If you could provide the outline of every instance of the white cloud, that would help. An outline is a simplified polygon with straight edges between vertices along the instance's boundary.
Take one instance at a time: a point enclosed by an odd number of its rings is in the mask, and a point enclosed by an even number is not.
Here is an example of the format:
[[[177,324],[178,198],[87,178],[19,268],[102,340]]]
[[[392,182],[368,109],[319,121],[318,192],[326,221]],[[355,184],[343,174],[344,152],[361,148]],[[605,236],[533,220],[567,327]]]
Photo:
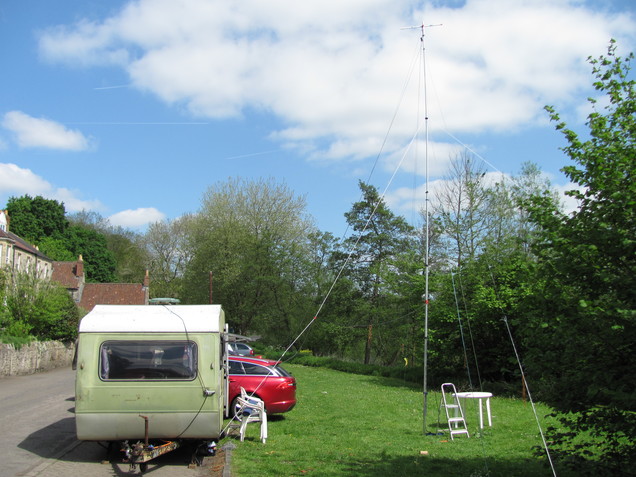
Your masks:
[[[70,61],[75,64],[79,62],[82,66],[113,64],[125,65],[128,60],[128,53],[125,49],[113,47],[112,42],[116,40],[116,30],[110,27],[108,21],[101,25],[85,20],[81,20],[71,28],[60,26],[49,29],[46,34],[40,37],[40,53],[44,59],[54,62],[61,61],[61,62]]]
[[[574,190],[582,190],[581,186],[578,185],[571,182],[564,184],[558,184],[553,186],[562,202],[564,213],[569,214],[576,211],[580,205],[577,199],[574,198],[565,194],[567,191]]]
[[[0,199],[6,202],[11,197],[19,197],[24,195],[39,196],[64,202],[66,212],[75,212],[83,210],[98,210],[103,209],[103,205],[97,200],[89,201],[83,200],[78,197],[76,192],[63,188],[58,188],[28,169],[23,168],[11,163],[0,163]]]
[[[30,170],[21,168],[15,164],[9,163],[0,163],[0,195],[7,196],[13,195],[20,196],[27,194],[32,195],[41,195],[46,194],[53,190],[51,184],[34,173]]]
[[[108,219],[112,225],[117,226],[135,228],[141,227],[155,222],[164,220],[166,218],[165,214],[152,207],[150,208],[142,208],[125,210],[112,215]]]
[[[19,197],[25,195],[40,196],[63,203],[67,212],[78,212],[84,210],[104,211],[105,207],[99,200],[84,200],[79,197],[77,192],[64,188],[58,188],[31,171],[10,163],[0,163],[0,199],[3,203],[0,207],[4,205],[9,197]],[[136,228],[165,219],[166,215],[154,208],[138,208],[140,209],[122,211],[109,217],[110,224],[117,226]]]
[[[20,148],[43,148],[76,151],[81,151],[89,149],[90,145],[90,141],[80,132],[75,130],[70,130],[59,123],[46,119],[32,117],[20,111],[10,111],[5,114],[1,126],[13,133]]]
[[[441,2],[427,3],[422,10],[414,0],[309,0],[293,4],[283,0],[230,2],[202,0],[141,0],[127,4],[119,13],[99,23],[86,21],[42,32],[39,48],[46,59],[82,65],[118,65],[128,73],[133,86],[201,117],[220,118],[236,116],[251,108],[272,112],[284,126],[272,136],[300,150],[314,151],[314,156],[332,159],[355,158],[377,154],[372,148],[379,143],[392,123],[391,154],[400,150],[411,138],[416,117],[424,113],[416,101],[403,101],[400,115],[391,123],[407,74],[417,57],[419,31],[400,30],[407,22],[443,23],[441,27],[427,30],[427,70],[432,134],[515,130],[525,124],[545,121],[544,103],[556,103],[559,108],[570,106],[589,83],[590,68],[584,59],[604,52],[612,36],[630,48],[635,41],[636,21],[631,15],[593,11],[579,0],[467,0],[461,8],[435,7]],[[418,88],[417,66],[406,92]]]
[[[87,210],[99,211],[104,209],[103,204],[98,200],[83,200],[77,197],[78,192],[63,188],[57,188],[50,194],[51,198],[64,203],[66,212],[77,212]]]
[[[398,169],[404,173],[420,176],[424,176],[426,171],[426,162],[428,162],[428,171],[430,176],[440,176],[447,172],[450,161],[458,156],[462,152],[463,147],[456,144],[433,141],[429,141],[427,145],[423,139],[418,139],[410,143],[405,147],[395,151],[383,160],[383,164],[385,169],[392,172]]]
[[[429,207],[429,213],[433,213],[433,209],[438,203],[438,199],[448,187],[450,179],[434,179],[427,184],[423,182],[413,188],[409,187],[400,187],[394,191],[390,191],[386,194],[385,199],[387,203],[392,209],[405,216],[414,213],[418,213],[425,208],[427,199]],[[485,179],[484,185],[487,187],[502,179],[500,173],[489,173]]]
[[[436,205],[439,205],[438,199],[448,187],[450,179],[444,178],[431,180],[428,185],[428,198],[427,195],[427,185],[423,183],[415,187],[402,187],[388,191],[384,198],[391,209],[402,215],[407,216],[423,211],[427,200],[429,201],[429,213],[432,213]],[[578,209],[579,204],[577,200],[572,197],[565,194],[569,190],[580,190],[581,187],[571,182],[563,184],[551,183],[551,188],[555,191],[560,201],[565,214],[570,214]],[[498,172],[487,172],[482,180],[485,187],[492,187],[497,183],[504,181],[508,181],[513,178],[509,174]],[[552,177],[547,174],[543,174],[546,180],[551,181]]]

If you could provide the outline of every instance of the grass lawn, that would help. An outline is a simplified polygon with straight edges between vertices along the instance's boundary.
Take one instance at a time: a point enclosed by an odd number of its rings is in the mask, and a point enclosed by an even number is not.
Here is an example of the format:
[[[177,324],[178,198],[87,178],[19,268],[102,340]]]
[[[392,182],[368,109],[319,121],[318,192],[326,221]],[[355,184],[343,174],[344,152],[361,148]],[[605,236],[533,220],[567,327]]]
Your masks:
[[[492,398],[493,428],[486,427],[481,435],[478,431],[478,408],[476,400],[468,400],[465,411],[471,438],[457,437],[451,442],[447,432],[442,435],[425,436],[422,427],[423,390],[399,380],[351,374],[326,369],[287,364],[286,368],[296,376],[298,385],[296,408],[285,415],[270,416],[268,443],[262,444],[258,439],[258,424],[249,425],[245,442],[228,436],[221,444],[232,438],[237,446],[232,456],[232,475],[236,477],[260,476],[354,476],[358,477],[415,476],[552,476],[552,470],[532,454],[531,447],[542,444],[531,405],[520,400],[496,397]],[[441,394],[432,391],[429,395],[428,417],[429,431],[447,430],[444,411],[440,415],[441,425],[438,429],[438,410]],[[545,430],[548,408],[537,404],[537,411]],[[566,470],[557,468],[558,475],[567,476]]]

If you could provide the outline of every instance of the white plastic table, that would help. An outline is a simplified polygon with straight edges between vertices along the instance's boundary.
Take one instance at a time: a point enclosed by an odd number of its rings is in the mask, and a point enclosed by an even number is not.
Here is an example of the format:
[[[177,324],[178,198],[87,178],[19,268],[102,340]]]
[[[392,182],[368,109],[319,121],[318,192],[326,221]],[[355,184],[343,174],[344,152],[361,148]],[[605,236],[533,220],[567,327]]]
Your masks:
[[[486,402],[486,405],[488,421],[488,425],[492,427],[492,420],[490,402],[490,398],[492,397],[492,393],[488,392],[456,392],[456,397],[460,399],[478,399],[479,403],[479,415],[480,429],[483,429],[483,406],[482,402],[485,398]]]

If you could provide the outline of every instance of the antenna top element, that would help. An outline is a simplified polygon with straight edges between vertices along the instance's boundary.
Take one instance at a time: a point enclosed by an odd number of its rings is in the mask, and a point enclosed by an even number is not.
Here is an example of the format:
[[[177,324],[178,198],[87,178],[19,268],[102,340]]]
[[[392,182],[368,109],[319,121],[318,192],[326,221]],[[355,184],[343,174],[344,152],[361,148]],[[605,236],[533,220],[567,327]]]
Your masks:
[[[401,30],[406,30],[421,29],[421,33],[422,39],[424,36],[424,32],[426,28],[441,26],[444,24],[430,24],[426,25],[423,23],[420,25],[406,27],[402,27]]]

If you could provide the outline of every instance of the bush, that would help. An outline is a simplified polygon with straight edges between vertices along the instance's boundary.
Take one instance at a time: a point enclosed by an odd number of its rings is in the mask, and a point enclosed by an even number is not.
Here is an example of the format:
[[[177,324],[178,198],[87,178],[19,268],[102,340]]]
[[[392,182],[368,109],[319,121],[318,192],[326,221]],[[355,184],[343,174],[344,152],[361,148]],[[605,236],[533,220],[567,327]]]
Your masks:
[[[423,385],[423,370],[421,366],[383,366],[343,360],[331,357],[315,356],[308,350],[302,350],[295,353],[290,353],[283,357],[283,361],[311,367],[321,367],[348,373],[397,379],[407,382]],[[453,382],[458,383],[458,388],[465,389],[472,389],[465,375],[459,375],[457,371],[453,373],[447,369],[442,369],[430,367],[428,371],[428,390],[438,390],[443,382]],[[520,383],[492,382],[484,382],[481,384],[498,395],[513,397],[520,394]],[[269,359],[279,360],[283,354],[282,350],[268,347],[260,354]]]
[[[22,345],[27,344],[33,341],[36,338],[30,334],[31,326],[20,321],[13,321],[0,332],[0,342],[7,344],[12,344],[16,349],[20,349]]]
[[[79,319],[79,310],[66,290],[59,286],[46,281],[41,281],[26,275],[21,275],[16,277],[5,298],[6,306],[0,318],[0,322],[5,329],[2,333],[3,339],[15,343],[20,340],[29,339],[70,341],[76,338]]]
[[[314,367],[322,367],[344,372],[355,374],[392,378],[415,383],[423,383],[423,374],[421,368],[398,366],[386,366],[366,364],[355,362],[345,361],[329,357],[319,357],[300,352],[288,361],[298,364]]]
[[[59,287],[51,287],[47,292],[40,295],[36,301],[30,320],[33,327],[32,332],[37,337],[42,340],[52,340],[67,341],[74,340],[77,336],[77,331],[79,320],[79,310],[66,290]]]

